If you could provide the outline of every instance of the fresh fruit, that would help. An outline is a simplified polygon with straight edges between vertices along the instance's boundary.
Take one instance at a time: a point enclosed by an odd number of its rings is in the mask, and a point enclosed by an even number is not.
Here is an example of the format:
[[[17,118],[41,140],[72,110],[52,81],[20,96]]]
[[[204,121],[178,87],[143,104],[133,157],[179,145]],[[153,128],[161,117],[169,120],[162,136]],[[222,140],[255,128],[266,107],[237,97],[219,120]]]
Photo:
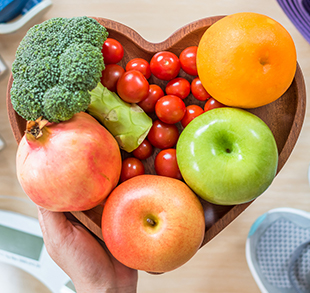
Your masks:
[[[125,73],[125,71],[120,65],[116,64],[108,64],[102,72],[101,82],[103,86],[104,86],[113,92],[116,92],[116,87],[118,79]]]
[[[126,68],[125,66],[126,71],[135,70],[139,71],[143,74],[146,79],[149,79],[151,76],[150,64],[144,59],[142,58],[133,58],[135,59],[131,59],[126,65]]]
[[[173,95],[168,95],[161,97],[157,102],[155,106],[155,112],[158,118],[162,121],[168,124],[174,124],[180,121],[184,116],[186,111],[186,107],[184,101],[183,103],[182,99],[177,96]]]
[[[227,16],[219,20],[206,30],[199,43],[197,54],[197,63],[198,75],[206,91],[214,98],[225,105],[244,108],[253,108],[265,105],[274,101],[284,94],[291,84],[295,75],[297,62],[295,45],[288,31],[280,24],[276,21],[264,15],[248,12],[243,12]]]
[[[179,132],[177,126],[174,124],[169,124],[165,123],[158,119],[154,121],[152,126],[149,132],[147,137],[150,143],[155,147],[161,149],[170,148],[175,146],[178,140],[179,136]]]
[[[182,70],[185,72],[190,75],[196,76],[198,74],[197,72],[197,68],[196,59],[198,46],[192,46],[185,48],[181,53],[179,57],[179,58]]]
[[[180,77],[178,77],[174,79],[168,82],[168,83],[166,86],[165,91],[167,95],[173,95],[177,96],[182,99],[185,99],[190,93],[190,84],[188,80],[184,78]]]
[[[201,82],[199,78],[200,77],[195,77],[191,83],[191,90],[192,94],[196,99],[200,101],[204,101],[208,100],[211,96],[210,95],[205,89],[201,83]]]
[[[147,113],[151,113],[155,111],[155,106],[158,99],[165,95],[164,94],[164,93],[160,86],[159,86],[156,84],[150,84],[149,87],[149,92],[146,98],[137,104]]]
[[[72,119],[64,122],[45,125],[44,121],[30,121],[27,125],[27,130],[18,147],[16,162],[16,166],[18,179],[23,189],[30,199],[38,205],[52,211],[79,211],[91,209],[103,201],[117,184],[121,170],[121,155],[117,142],[109,132],[92,117],[86,113],[82,112],[74,115]]]
[[[213,109],[222,107],[226,107],[226,105],[224,105],[213,98],[211,97],[212,98],[208,99],[204,106],[204,111],[208,111]]]
[[[182,176],[178,167],[176,157],[176,149],[172,148],[168,148],[170,149],[165,149],[160,151],[156,156],[154,161],[154,165],[155,169],[157,175],[165,176],[177,179],[182,179]]]
[[[122,75],[119,78],[116,86],[118,95],[122,98],[121,99],[128,103],[138,103],[145,99],[148,95],[149,91],[149,84],[147,80],[144,76],[140,71],[132,70],[131,71],[127,71]]]
[[[115,64],[121,61],[124,55],[124,51],[123,47],[120,43],[120,42],[112,38],[107,38],[104,43],[102,47],[102,53],[104,60],[104,64]]]
[[[171,271],[181,266],[194,256],[201,245],[204,238],[205,228],[204,212],[201,204],[197,197],[186,184],[179,180],[167,177],[152,175],[141,175],[128,180],[116,187],[111,193],[104,206],[102,217],[102,233],[105,244],[109,250],[116,259],[130,268],[156,273]]]
[[[120,178],[120,182],[123,182],[131,178],[139,175],[143,175],[145,173],[145,169],[143,163],[138,159],[134,157],[129,157],[125,159],[124,159],[122,163],[122,168]]]
[[[167,51],[162,51],[157,53],[156,53],[152,58],[150,62],[150,66],[152,74],[159,79],[164,80],[170,80],[176,78],[178,75],[181,67],[179,59],[174,53]]]
[[[196,105],[190,105],[186,107],[186,112],[184,116],[181,121],[182,126],[185,127],[194,119],[198,116],[202,114],[204,111],[200,106]]]
[[[152,155],[153,152],[153,148],[150,142],[146,139],[144,139],[144,140],[132,153],[135,157],[141,160],[144,160],[148,158]]]
[[[269,186],[276,175],[278,159],[278,152],[276,143],[272,133],[268,126],[258,117],[244,110],[228,107],[224,107],[205,112],[196,118],[185,128],[181,134],[176,147],[177,153],[177,162],[184,180],[195,193],[204,199],[212,203],[222,205],[231,205],[244,203],[253,200],[265,191]]]

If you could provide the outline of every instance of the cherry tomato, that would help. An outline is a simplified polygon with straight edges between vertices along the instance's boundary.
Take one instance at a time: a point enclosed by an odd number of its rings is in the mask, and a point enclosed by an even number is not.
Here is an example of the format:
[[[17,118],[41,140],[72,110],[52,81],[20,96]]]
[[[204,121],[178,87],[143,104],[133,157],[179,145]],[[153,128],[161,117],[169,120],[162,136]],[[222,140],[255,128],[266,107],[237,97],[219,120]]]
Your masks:
[[[190,93],[190,86],[191,88],[189,81],[184,78],[180,77],[178,77],[168,82],[165,89],[167,95],[173,95],[177,96],[182,99],[185,99]]]
[[[160,151],[155,158],[154,164],[155,170],[157,174],[158,175],[175,178],[176,179],[182,179],[182,175],[181,174],[177,163],[176,154],[176,149],[171,148]]]
[[[154,84],[150,84],[149,86],[149,90],[148,95],[145,99],[138,103],[138,104],[146,113],[150,113],[155,111],[155,105],[159,98],[163,97],[164,95],[164,91],[158,85]]]
[[[213,98],[211,98],[205,103],[204,108],[204,110],[205,112],[216,108],[226,107],[227,106],[219,102]]]
[[[167,95],[162,97],[157,101],[157,102],[155,106],[155,112],[158,118],[162,121],[168,124],[174,124],[180,121],[181,121],[184,116],[186,111],[186,107],[185,104],[182,99],[174,95]]]
[[[202,84],[199,78],[197,77],[192,81],[191,86],[191,91],[193,95],[197,100],[204,101],[208,100],[211,96],[210,95],[205,89]]]
[[[104,64],[115,64],[122,60],[124,54],[124,50],[122,45],[116,40],[111,38],[107,38],[102,47],[102,52],[104,60]]]
[[[132,157],[130,157],[123,160],[122,164],[122,168],[120,177],[120,181],[123,182],[131,178],[139,175],[143,175],[145,173],[145,169],[143,164],[139,159]]]
[[[161,149],[171,148],[176,145],[177,142],[179,137],[179,132],[177,126],[173,124],[167,124],[159,120],[155,120],[148,134],[148,139],[151,144],[155,147]]]
[[[192,46],[185,48],[181,53],[179,57],[179,59],[181,64],[181,68],[188,74],[194,76],[199,74],[197,72],[196,59],[198,46]]]
[[[181,121],[182,126],[185,127],[195,118],[201,114],[205,112],[204,111],[200,106],[196,105],[190,105],[186,107],[186,112],[182,120]]]
[[[153,149],[153,148],[150,142],[146,139],[132,152],[133,156],[141,160],[144,160],[148,158],[152,155]]]
[[[119,79],[117,83],[117,92],[121,98],[122,99],[126,102],[131,103],[138,103],[143,100],[148,96],[149,90],[149,84],[147,80],[140,71],[132,70],[124,73]]]
[[[114,64],[108,64],[102,72],[101,83],[112,92],[116,92],[116,85],[119,78],[123,75],[125,71],[120,65]]]
[[[150,62],[151,73],[152,72],[154,76],[162,80],[170,80],[176,77],[179,73],[181,67],[179,59],[174,53],[167,51],[162,51],[157,53],[152,57],[152,58]]]
[[[145,59],[139,58],[135,58],[131,60],[126,64],[126,71],[135,70],[139,71],[143,74],[146,79],[150,78],[151,74],[150,65]]]

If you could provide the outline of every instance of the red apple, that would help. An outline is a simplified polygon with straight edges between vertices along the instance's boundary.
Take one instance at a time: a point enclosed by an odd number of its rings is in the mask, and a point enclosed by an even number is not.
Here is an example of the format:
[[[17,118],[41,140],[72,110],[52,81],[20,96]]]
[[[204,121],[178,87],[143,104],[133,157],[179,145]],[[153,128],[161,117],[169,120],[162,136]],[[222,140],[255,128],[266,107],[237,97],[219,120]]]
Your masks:
[[[201,245],[204,238],[205,228],[205,223],[203,207],[197,197],[185,183],[179,180],[168,177],[153,175],[140,175],[126,181],[115,188],[107,199],[102,216],[102,228],[103,238],[109,250],[116,259],[130,268],[156,273],[171,271],[181,266],[194,256]]]

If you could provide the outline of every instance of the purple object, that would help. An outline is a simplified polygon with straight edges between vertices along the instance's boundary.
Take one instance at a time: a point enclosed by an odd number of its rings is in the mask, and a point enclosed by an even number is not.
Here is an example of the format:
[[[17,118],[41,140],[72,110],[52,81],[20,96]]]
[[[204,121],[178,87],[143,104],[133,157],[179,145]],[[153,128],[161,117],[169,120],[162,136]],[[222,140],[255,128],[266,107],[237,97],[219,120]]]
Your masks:
[[[310,16],[310,1],[303,1],[303,5],[306,10]]]
[[[291,21],[296,27],[306,40],[310,43],[310,0],[277,0],[279,4],[288,17]]]

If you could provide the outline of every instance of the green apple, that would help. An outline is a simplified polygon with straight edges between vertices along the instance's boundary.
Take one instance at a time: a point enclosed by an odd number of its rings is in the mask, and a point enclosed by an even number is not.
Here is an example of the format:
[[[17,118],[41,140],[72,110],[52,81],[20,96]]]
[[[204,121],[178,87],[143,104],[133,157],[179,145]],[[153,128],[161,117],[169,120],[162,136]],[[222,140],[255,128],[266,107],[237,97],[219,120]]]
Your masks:
[[[258,117],[253,114],[241,109],[224,107],[226,108],[219,108],[208,111],[197,117],[187,125],[181,134],[176,147],[177,153],[177,160],[182,176],[189,187],[198,195],[209,202],[220,205],[233,205],[248,202],[254,199],[263,193],[269,186],[276,175],[278,162],[278,152],[276,142],[270,128]]]

